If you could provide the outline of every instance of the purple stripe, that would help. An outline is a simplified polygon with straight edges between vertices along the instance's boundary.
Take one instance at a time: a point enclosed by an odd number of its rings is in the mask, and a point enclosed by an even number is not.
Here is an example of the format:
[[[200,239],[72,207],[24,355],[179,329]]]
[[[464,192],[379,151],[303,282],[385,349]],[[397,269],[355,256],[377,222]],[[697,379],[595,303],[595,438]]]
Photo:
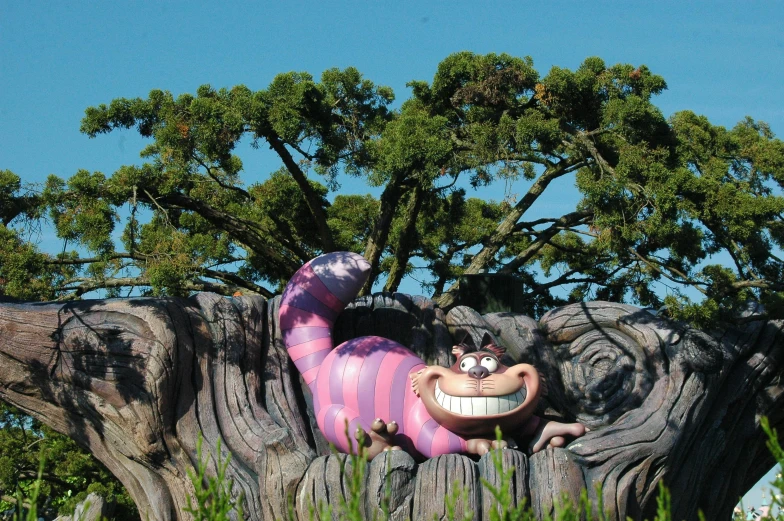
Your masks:
[[[449,453],[461,453],[464,449],[460,439],[457,435],[450,431],[446,431],[448,432],[448,443]]]
[[[425,363],[415,355],[411,354],[411,356],[402,360],[395,372],[390,390],[390,413],[391,419],[397,422],[401,431],[405,431],[404,401],[406,392],[410,392],[411,382],[409,378],[409,374],[414,367]]]
[[[370,266],[364,258],[357,254],[346,252],[335,252],[313,259],[310,263],[311,268],[332,294],[344,303],[348,304],[353,300],[367,277]]]
[[[347,440],[347,444],[350,441],[352,445],[354,454],[358,454],[358,447],[359,443],[354,436],[357,428],[362,423],[359,417],[355,417],[355,418],[349,421],[349,426],[348,430],[349,440]],[[370,431],[370,426],[362,424],[362,426],[366,433]]]
[[[359,395],[358,393],[359,415],[366,421],[372,422],[375,418],[376,414],[375,409],[375,386],[379,371],[382,361],[388,352],[388,349],[383,349],[376,347],[371,350],[367,355],[363,364],[358,381]]]
[[[343,405],[331,405],[325,416],[323,429],[326,440],[331,443],[336,443],[338,438],[336,437],[335,428],[335,419],[339,412],[343,409]]]
[[[312,295],[301,287],[289,284],[284,292],[280,305],[287,305],[322,316],[334,322],[339,313],[333,310],[318,300]]]
[[[352,352],[359,343],[361,343],[361,339],[352,339],[340,345],[333,351],[335,355],[335,359],[332,363],[329,378],[330,400],[335,404],[344,404],[343,395],[343,374],[347,363],[350,357]]]
[[[288,285],[296,285],[301,287],[314,296],[317,300],[335,310],[341,311],[346,306],[336,296],[331,293],[312,269],[309,262],[294,274]]]
[[[440,426],[434,419],[430,419],[423,426],[418,436],[417,445],[422,453],[427,457],[431,457],[433,453],[432,448],[435,432]]]
[[[308,326],[306,327],[301,327],[282,330],[284,342],[287,347],[290,347],[317,339],[321,338],[330,337],[331,333],[329,328],[325,327]]]
[[[301,358],[295,361],[295,365],[300,373],[303,373],[308,370],[322,363],[331,351],[330,349],[324,349]]]

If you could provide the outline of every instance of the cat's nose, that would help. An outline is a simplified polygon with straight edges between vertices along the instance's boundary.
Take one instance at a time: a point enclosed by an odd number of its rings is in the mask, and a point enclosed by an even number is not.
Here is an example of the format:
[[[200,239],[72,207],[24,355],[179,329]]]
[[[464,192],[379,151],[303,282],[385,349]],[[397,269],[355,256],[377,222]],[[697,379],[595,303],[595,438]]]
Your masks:
[[[490,373],[488,369],[483,366],[479,365],[473,367],[469,369],[468,373],[472,378],[481,379],[488,377]]]

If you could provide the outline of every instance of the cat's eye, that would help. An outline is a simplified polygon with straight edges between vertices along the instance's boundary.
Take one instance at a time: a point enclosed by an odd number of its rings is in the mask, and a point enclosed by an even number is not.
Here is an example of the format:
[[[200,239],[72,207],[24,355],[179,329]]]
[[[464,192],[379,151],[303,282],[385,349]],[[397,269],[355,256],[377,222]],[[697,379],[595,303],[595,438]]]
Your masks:
[[[481,361],[481,365],[487,369],[491,373],[495,372],[498,368],[498,361],[491,357],[483,357]]]
[[[472,357],[468,357],[461,361],[460,366],[461,371],[466,372],[469,370],[473,367],[477,365],[477,361],[476,358]]]

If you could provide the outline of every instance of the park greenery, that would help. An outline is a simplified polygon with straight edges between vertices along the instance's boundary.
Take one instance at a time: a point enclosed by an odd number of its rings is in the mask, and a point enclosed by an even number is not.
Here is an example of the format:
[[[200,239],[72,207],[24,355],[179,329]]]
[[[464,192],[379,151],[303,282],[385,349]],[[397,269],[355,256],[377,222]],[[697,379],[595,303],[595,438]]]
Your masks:
[[[97,493],[116,505],[114,518],[118,521],[133,521],[138,519],[137,509],[124,487],[106,468],[91,455],[83,451],[72,439],[53,430],[15,408],[0,402],[0,488],[0,512],[19,509],[28,502],[20,500],[37,495],[40,501],[32,504],[40,515],[52,520],[58,514],[71,515],[77,503],[83,501],[89,493]],[[47,463],[41,467],[42,460]]]
[[[118,98],[86,109],[80,128],[87,137],[133,129],[147,140],[139,161],[108,174],[81,169],[66,179],[51,175],[42,186],[23,181],[18,173],[0,169],[0,296],[24,300],[71,300],[101,289],[110,297],[134,294],[183,296],[199,291],[272,297],[302,264],[320,253],[344,249],[364,254],[373,270],[364,293],[376,288],[396,292],[405,276],[414,277],[444,309],[455,305],[458,278],[487,271],[516,276],[524,283],[526,311],[535,317],[560,304],[585,300],[612,300],[653,308],[662,315],[703,326],[720,321],[744,320],[739,312],[752,301],[765,307],[760,317],[784,318],[784,259],[779,255],[784,239],[784,145],[764,122],[748,117],[729,130],[685,109],[666,118],[652,100],[666,89],[666,81],[643,65],[607,65],[601,58],[588,58],[575,70],[555,67],[542,76],[528,57],[460,52],[441,61],[431,81],[410,81],[411,96],[397,106],[392,90],[363,77],[356,68],[328,69],[317,79],[305,71],[279,74],[266,89],[200,87],[193,93],[150,92],[148,98]],[[41,449],[53,464],[47,467],[39,486],[54,507],[69,506],[92,486],[126,498],[104,468],[77,451],[74,443],[10,407],[3,407],[0,434],[0,485],[6,498],[33,490]],[[543,195],[565,179],[576,188],[577,200],[567,212],[531,216]],[[274,172],[247,171],[237,151],[270,148],[281,166]],[[33,240],[44,226],[52,226],[61,242],[55,250]],[[492,185],[505,187],[501,200],[482,200],[472,190]],[[340,194],[341,184],[372,186],[379,196]]]

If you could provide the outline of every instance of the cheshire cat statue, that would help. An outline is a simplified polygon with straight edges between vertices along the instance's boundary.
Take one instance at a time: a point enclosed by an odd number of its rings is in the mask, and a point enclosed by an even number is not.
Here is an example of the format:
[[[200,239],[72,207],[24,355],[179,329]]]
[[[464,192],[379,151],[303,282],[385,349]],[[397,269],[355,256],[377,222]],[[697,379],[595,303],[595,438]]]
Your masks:
[[[384,450],[402,448],[417,458],[429,458],[448,453],[484,454],[492,448],[502,448],[522,437],[530,440],[529,450],[536,452],[547,446],[563,446],[567,438],[583,436],[586,428],[581,424],[550,421],[534,415],[540,393],[540,375],[531,364],[518,364],[507,367],[502,361],[505,350],[486,339],[478,349],[470,339],[451,349],[457,360],[450,368],[429,365],[405,347],[391,340],[376,336],[355,337],[333,349],[332,328],[338,315],[354,299],[367,278],[370,266],[360,254],[335,252],[323,255],[307,263],[292,277],[282,297],[279,314],[282,333],[287,350],[313,395],[313,405],[318,425],[327,440],[344,452],[352,450],[348,433],[365,442],[368,457],[372,458]],[[499,442],[494,434],[497,426],[508,437]]]

